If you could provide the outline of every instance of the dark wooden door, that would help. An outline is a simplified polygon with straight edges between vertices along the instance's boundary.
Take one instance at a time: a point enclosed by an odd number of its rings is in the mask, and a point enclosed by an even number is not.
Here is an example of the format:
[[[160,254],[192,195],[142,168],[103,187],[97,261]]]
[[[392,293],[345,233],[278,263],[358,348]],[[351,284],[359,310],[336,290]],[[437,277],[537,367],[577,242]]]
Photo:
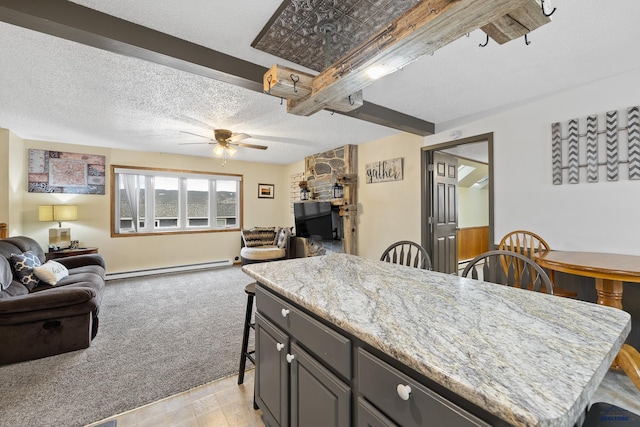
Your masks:
[[[431,184],[432,204],[431,222],[432,228],[432,258],[433,270],[445,273],[457,273],[458,268],[457,249],[458,209],[458,162],[456,157],[439,152],[433,152],[433,163],[429,168],[432,174]]]

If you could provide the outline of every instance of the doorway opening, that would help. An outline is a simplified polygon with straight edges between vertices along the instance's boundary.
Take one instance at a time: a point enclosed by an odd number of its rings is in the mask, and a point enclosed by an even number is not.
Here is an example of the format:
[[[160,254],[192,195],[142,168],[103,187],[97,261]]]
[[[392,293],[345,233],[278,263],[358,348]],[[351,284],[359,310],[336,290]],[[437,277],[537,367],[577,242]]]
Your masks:
[[[429,254],[433,265],[433,270],[456,275],[460,270],[460,263],[482,252],[493,248],[494,234],[493,155],[493,133],[488,133],[421,148],[421,191],[422,203],[421,242]]]

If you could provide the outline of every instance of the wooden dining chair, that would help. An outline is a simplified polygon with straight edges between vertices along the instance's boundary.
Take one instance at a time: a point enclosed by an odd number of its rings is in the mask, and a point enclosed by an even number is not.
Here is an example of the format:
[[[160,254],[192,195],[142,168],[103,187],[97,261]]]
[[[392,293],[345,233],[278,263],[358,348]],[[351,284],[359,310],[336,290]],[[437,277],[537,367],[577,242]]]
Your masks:
[[[515,252],[503,250],[493,250],[479,255],[470,261],[462,272],[461,277],[465,277],[539,292],[554,294],[553,284],[544,270],[531,259],[521,254]]]
[[[538,256],[551,250],[547,242],[541,237],[535,233],[525,230],[515,230],[506,234],[501,240],[498,246],[498,250],[505,250],[518,253],[525,256],[533,260]],[[573,298],[577,297],[577,293],[573,291],[554,286],[554,295],[565,297]],[[554,271],[547,272],[551,282],[555,284]]]
[[[422,269],[431,270],[431,261],[429,256],[425,249],[420,245],[414,242],[405,240],[396,242],[389,246],[383,253],[379,260]]]

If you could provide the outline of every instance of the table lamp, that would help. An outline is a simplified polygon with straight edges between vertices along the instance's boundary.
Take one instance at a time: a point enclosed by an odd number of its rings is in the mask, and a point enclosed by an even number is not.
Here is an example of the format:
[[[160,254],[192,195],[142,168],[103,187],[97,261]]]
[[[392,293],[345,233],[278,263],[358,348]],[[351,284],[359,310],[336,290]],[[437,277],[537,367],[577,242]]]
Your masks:
[[[77,206],[73,205],[46,205],[42,206],[39,206],[38,215],[39,213],[39,221],[43,222],[48,221],[58,221],[59,228],[49,228],[49,247],[55,250],[55,248],[68,248],[71,244],[70,228],[62,228],[61,221],[73,221],[77,220]]]

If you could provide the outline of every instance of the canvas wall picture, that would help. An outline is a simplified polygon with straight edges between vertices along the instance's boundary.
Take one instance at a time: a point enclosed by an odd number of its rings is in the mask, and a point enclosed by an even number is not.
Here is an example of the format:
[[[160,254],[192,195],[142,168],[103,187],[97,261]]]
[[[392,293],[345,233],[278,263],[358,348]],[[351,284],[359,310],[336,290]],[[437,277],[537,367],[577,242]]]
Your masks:
[[[28,184],[28,192],[37,193],[97,194],[105,195],[105,156],[97,155],[33,149],[29,149]]]

